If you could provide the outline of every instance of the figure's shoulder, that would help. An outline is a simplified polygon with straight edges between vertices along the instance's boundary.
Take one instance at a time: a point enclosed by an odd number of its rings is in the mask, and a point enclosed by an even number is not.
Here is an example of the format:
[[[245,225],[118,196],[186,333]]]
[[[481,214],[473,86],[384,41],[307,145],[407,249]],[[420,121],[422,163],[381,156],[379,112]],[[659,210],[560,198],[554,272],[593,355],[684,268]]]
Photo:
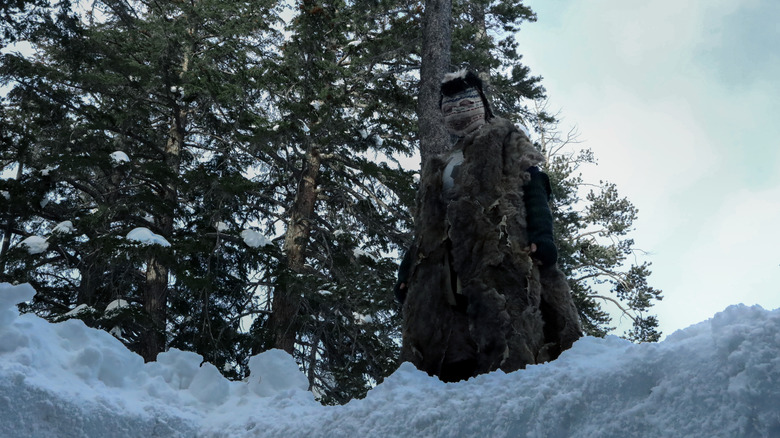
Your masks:
[[[530,140],[526,130],[517,126],[510,121],[506,119],[496,117],[490,121],[490,125],[494,127],[493,136],[503,138],[504,147],[514,151],[523,158],[519,162],[523,169],[543,163],[545,160],[543,156]]]
[[[517,130],[513,123],[506,119],[499,117],[494,117],[489,120],[487,124],[491,129],[507,131],[508,132]]]
[[[494,117],[488,121],[485,127],[495,135],[507,136],[513,133],[517,134],[526,139],[529,139],[529,135],[527,129],[523,126],[517,126],[509,120],[499,117]]]

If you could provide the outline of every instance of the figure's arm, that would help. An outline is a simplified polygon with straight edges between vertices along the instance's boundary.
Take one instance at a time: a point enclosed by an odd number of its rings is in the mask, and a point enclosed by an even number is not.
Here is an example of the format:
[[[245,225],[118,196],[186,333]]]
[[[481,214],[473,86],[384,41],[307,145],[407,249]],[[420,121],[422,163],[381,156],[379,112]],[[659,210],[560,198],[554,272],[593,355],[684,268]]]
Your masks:
[[[553,219],[549,204],[551,189],[549,177],[536,166],[532,166],[528,170],[532,178],[524,186],[524,200],[526,209],[527,229],[529,243],[534,245],[537,249],[531,255],[545,266],[550,266],[556,264],[558,255],[553,238]]]
[[[399,305],[403,305],[408,291],[408,282],[413,258],[416,252],[416,245],[412,245],[412,247],[407,250],[403,258],[398,271],[397,281],[394,287],[394,296],[396,301]]]

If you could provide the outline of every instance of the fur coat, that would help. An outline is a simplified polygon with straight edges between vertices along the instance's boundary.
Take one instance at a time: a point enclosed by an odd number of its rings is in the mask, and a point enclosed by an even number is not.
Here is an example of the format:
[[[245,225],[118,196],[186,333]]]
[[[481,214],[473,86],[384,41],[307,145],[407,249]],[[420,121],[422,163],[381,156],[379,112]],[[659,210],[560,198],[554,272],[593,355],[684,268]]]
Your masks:
[[[452,175],[453,187],[444,190],[442,180],[451,152],[429,159],[421,181],[416,219],[417,230],[406,298],[404,305],[402,360],[412,362],[420,369],[446,380],[459,380],[498,369],[508,372],[554,359],[581,336],[579,319],[565,278],[557,266],[538,267],[529,256],[526,215],[523,199],[523,185],[531,177],[526,169],[545,161],[526,136],[507,120],[494,118],[478,130],[461,139],[452,149],[463,153],[463,162]]]

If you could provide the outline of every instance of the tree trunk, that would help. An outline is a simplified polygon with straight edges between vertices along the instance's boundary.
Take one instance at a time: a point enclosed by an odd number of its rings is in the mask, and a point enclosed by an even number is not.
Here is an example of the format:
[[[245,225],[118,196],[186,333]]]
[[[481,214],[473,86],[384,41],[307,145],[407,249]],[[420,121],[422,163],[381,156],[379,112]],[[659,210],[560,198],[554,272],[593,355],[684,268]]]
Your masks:
[[[141,354],[145,361],[154,361],[159,353],[165,351],[166,343],[167,305],[169,268],[168,263],[154,253],[147,259],[146,282],[142,296],[143,306],[149,318],[149,325],[142,334],[141,343]],[[186,110],[177,106],[174,109],[165,150],[165,164],[174,176],[165,183],[163,198],[168,209],[165,214],[157,218],[157,224],[166,240],[172,238],[175,211],[175,207],[178,203],[178,191],[176,178],[180,170],[181,153],[184,147]],[[153,251],[160,251],[156,246]]]
[[[141,354],[146,362],[155,360],[158,354],[166,350],[167,324],[167,313],[169,262],[160,258],[158,253],[150,256],[147,262],[146,285],[142,295],[143,306],[150,320],[150,325],[142,335],[141,344]],[[164,181],[163,190],[163,198],[166,212],[156,219],[156,223],[165,238],[170,240],[173,234],[176,209],[179,203],[178,194],[178,179],[181,168],[181,155],[185,146],[186,129],[188,113],[187,107],[181,104],[177,96],[171,104],[171,117],[167,140],[164,152],[164,162],[171,176]],[[178,74],[181,79],[189,69],[191,59],[196,50],[193,43],[185,47]],[[193,34],[190,28],[189,35]]]
[[[297,332],[296,327],[297,318],[301,302],[302,290],[297,279],[297,274],[303,273],[306,254],[306,250],[311,229],[311,218],[314,211],[317,195],[317,180],[322,159],[318,147],[312,147],[306,155],[304,165],[299,183],[295,201],[292,208],[285,238],[284,250],[287,266],[285,277],[277,286],[274,291],[272,306],[273,311],[269,323],[273,339],[273,347],[282,349],[292,354],[294,350]]]
[[[417,109],[419,128],[421,163],[423,169],[427,159],[431,156],[448,150],[451,144],[450,137],[443,123],[439,106],[440,86],[443,75],[449,69],[450,61],[452,0],[426,0],[423,24],[423,40],[420,79],[420,90]]]

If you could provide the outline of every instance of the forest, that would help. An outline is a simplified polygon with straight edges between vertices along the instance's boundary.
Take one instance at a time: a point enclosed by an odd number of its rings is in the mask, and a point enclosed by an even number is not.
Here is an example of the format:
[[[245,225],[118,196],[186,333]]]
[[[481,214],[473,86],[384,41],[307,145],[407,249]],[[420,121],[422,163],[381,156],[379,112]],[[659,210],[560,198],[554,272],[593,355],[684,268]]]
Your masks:
[[[430,92],[445,72],[467,67],[488,78],[487,89],[495,113],[525,127],[548,161],[544,169],[551,177],[559,266],[568,278],[586,335],[603,336],[616,330],[615,315],[628,316],[632,327],[621,335],[634,342],[656,342],[661,335],[651,309],[662,293],[649,284],[650,268],[629,236],[639,211],[608,181],[584,181],[577,169],[597,161],[592,151],[579,143],[575,131],[562,128],[547,104],[542,80],[525,64],[514,36],[538,17],[522,1],[460,0],[252,0],[111,0],[73,1],[19,0],[1,5],[2,53],[0,60],[0,282],[31,283],[38,295],[21,309],[55,322],[75,318],[111,333],[148,362],[171,348],[196,352],[232,380],[247,377],[249,357],[276,347],[292,354],[321,403],[338,405],[359,397],[398,368],[400,314],[392,292],[400,257],[413,239],[415,199],[422,159],[439,152],[428,139],[438,129],[438,96]]]

